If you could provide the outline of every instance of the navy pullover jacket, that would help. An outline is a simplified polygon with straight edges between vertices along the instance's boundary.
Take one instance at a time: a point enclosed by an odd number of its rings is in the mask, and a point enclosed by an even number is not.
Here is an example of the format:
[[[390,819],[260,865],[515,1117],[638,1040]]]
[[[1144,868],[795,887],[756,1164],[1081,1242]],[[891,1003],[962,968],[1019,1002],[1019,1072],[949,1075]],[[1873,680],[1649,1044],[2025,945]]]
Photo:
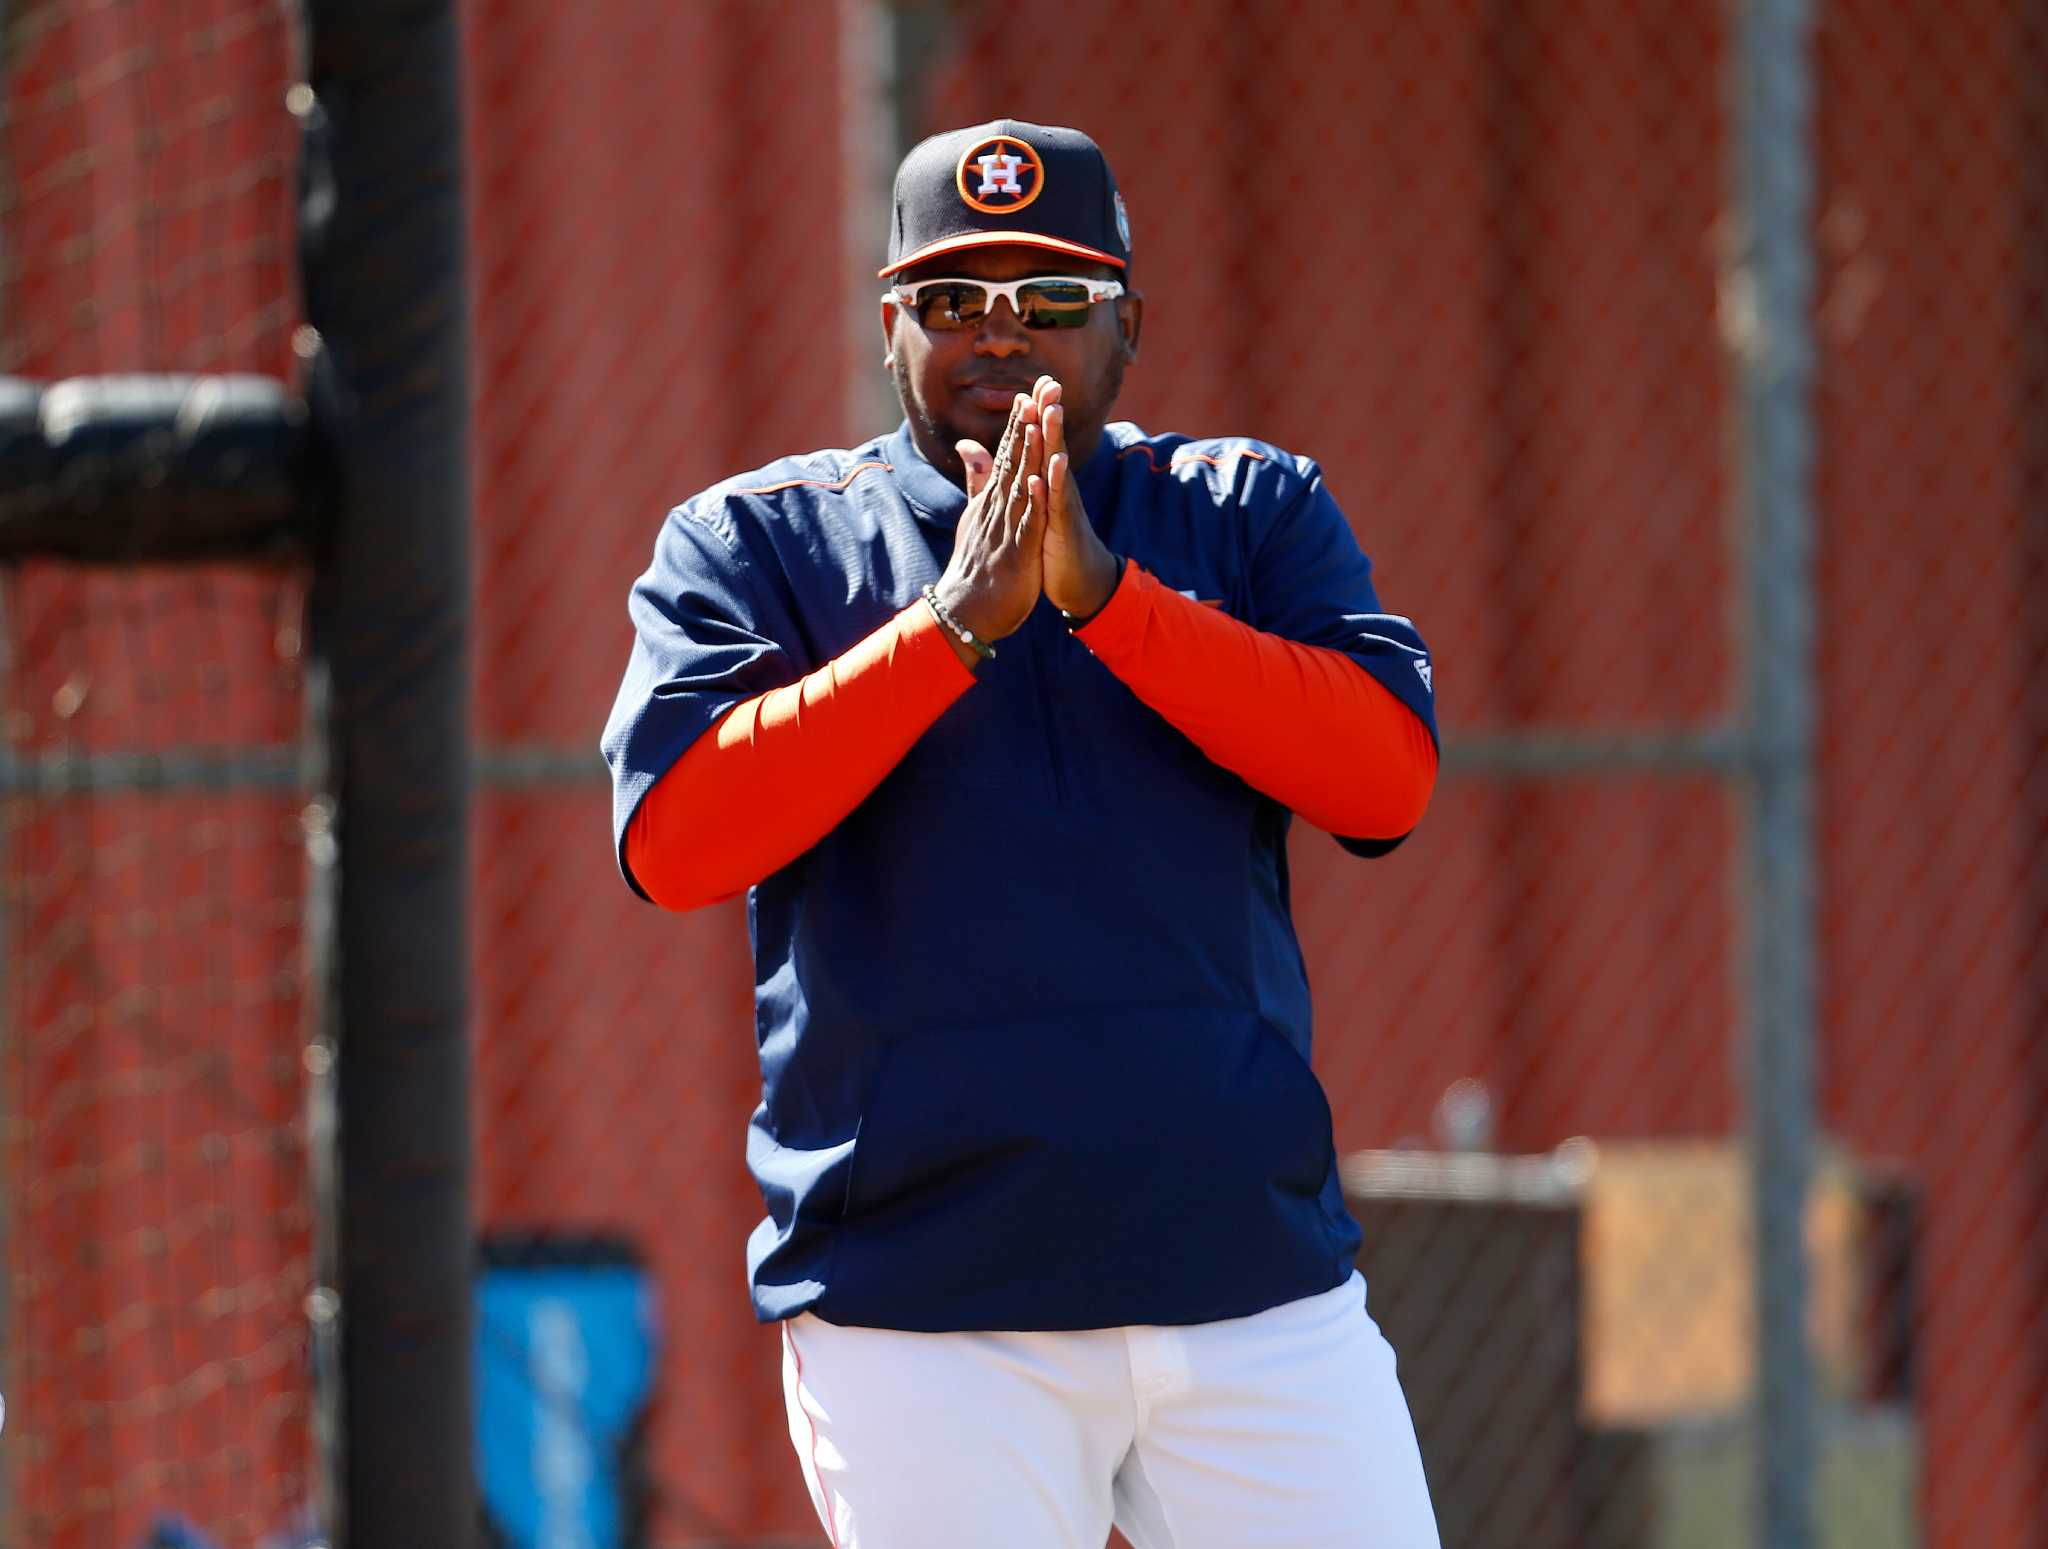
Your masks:
[[[749,892],[762,1092],[746,1148],[767,1209],[746,1254],[757,1315],[914,1330],[1075,1329],[1235,1318],[1331,1288],[1349,1274],[1360,1237],[1340,1194],[1330,1112],[1310,1062],[1310,992],[1289,909],[1286,809],[1212,762],[1094,658],[1045,600],[885,780],[822,841]],[[614,848],[651,785],[733,705],[798,679],[883,625],[943,572],[966,495],[918,455],[907,427],[859,447],[782,460],[708,490],[670,513],[628,604],[637,639],[601,745],[614,777]],[[1076,477],[1088,515],[1108,547],[1256,628],[1352,656],[1436,732],[1430,662],[1410,622],[1379,610],[1366,560],[1314,464],[1257,441],[1154,436],[1117,422]],[[1399,840],[1339,840],[1357,854],[1382,854]]]

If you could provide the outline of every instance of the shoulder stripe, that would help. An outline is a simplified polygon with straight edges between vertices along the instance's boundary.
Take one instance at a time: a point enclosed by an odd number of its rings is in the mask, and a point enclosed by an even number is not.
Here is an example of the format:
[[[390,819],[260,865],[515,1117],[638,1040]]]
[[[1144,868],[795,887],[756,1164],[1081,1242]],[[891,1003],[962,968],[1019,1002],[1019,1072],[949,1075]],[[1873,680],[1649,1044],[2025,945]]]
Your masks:
[[[883,461],[872,460],[857,464],[842,478],[836,481],[817,479],[792,479],[765,486],[738,489],[728,492],[735,496],[763,495],[797,487],[819,487],[833,491],[844,490],[861,473],[874,470],[893,471],[893,465]]]
[[[1176,453],[1165,467],[1158,464],[1149,445],[1141,443],[1124,449],[1117,454],[1119,460],[1135,453],[1141,453],[1146,456],[1151,471],[1155,473],[1165,472],[1186,463],[1203,462],[1220,468],[1227,459],[1206,454],[1192,453]],[[1247,448],[1229,453],[1228,457],[1240,457],[1262,462],[1268,460],[1262,453]]]

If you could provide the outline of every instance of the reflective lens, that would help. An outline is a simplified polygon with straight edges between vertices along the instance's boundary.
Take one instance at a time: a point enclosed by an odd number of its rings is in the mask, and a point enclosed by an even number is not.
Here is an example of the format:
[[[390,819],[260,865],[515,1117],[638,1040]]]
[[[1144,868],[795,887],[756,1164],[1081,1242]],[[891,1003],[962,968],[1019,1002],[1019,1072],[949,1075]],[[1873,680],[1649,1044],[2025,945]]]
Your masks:
[[[929,331],[944,331],[979,327],[993,304],[992,296],[1009,295],[1023,324],[1032,329],[1075,328],[1086,324],[1091,306],[1091,285],[1085,280],[1053,277],[1033,279],[993,286],[972,281],[947,279],[921,282],[910,287],[912,315]],[[1116,293],[1121,287],[1098,286]]]

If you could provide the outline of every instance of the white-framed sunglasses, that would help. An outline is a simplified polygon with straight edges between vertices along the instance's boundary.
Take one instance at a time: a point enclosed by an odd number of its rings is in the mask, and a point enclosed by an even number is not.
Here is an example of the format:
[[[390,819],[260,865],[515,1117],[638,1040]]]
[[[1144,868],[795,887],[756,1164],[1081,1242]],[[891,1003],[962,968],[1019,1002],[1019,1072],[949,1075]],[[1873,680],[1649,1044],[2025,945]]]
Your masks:
[[[1122,296],[1126,292],[1120,282],[1069,276],[1037,276],[1006,282],[950,277],[931,278],[893,286],[882,299],[892,300],[929,331],[953,331],[980,326],[998,298],[1007,299],[1022,325],[1032,329],[1064,329],[1085,326],[1094,303]]]

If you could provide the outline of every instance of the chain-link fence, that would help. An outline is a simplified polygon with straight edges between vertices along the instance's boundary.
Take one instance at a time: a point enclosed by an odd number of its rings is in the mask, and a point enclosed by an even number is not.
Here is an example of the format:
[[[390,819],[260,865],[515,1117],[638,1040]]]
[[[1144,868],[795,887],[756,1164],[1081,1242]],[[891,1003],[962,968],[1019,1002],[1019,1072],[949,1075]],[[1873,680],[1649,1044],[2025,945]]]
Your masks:
[[[0,1035],[0,1219],[6,1236],[0,1371],[8,1408],[0,1449],[0,1543],[78,1549],[136,1545],[156,1522],[185,1518],[238,1545],[289,1525],[313,1492],[306,1300],[312,1277],[299,962],[305,869],[299,819],[303,578],[281,569],[107,570],[37,562],[9,570],[0,589],[5,715],[0,758],[6,1021]],[[292,125],[281,109],[291,49],[284,11],[260,0],[175,5],[19,3],[0,8],[6,79],[0,118],[0,373],[46,381],[124,371],[288,374],[292,320]],[[6,436],[23,433],[10,402]]]
[[[1424,828],[1392,858],[1361,864],[1312,831],[1294,839],[1295,905],[1317,1003],[1317,1041],[1378,1314],[1400,1351],[1448,1546],[1758,1544],[1757,1441],[1790,1436],[1821,1545],[2048,1545],[2048,1060],[2048,324],[2047,18],[2016,0],[1819,0],[1778,57],[1805,102],[1766,144],[1809,169],[1808,217],[1760,234],[1737,168],[1760,111],[1735,66],[1762,5],[1281,3],[804,4],[576,5],[477,0],[465,9],[476,393],[476,1090],[481,1228],[602,1229],[637,1247],[658,1293],[660,1360],[649,1445],[656,1543],[816,1540],[781,1414],[776,1344],[748,1315],[740,1246],[759,1209],[741,1154],[757,1093],[742,910],[670,918],[627,900],[608,855],[595,738],[625,658],[624,594],[672,503],[774,454],[851,443],[895,422],[874,316],[894,157],[923,132],[1004,115],[1084,126],[1110,154],[1129,206],[1147,332],[1120,411],[1151,429],[1256,434],[1321,460],[1395,609],[1415,616],[1439,663],[1447,770]],[[58,792],[21,772],[10,783],[6,1069],[10,1530],[32,1542],[124,1542],[146,1496],[168,1493],[240,1543],[299,1493],[304,1438],[270,1427],[264,1451],[200,1390],[210,1362],[290,1406],[266,1339],[298,1339],[294,1301],[231,1288],[305,1283],[302,1227],[223,1192],[247,1133],[294,1198],[294,803],[284,793]],[[47,4],[8,9],[6,339],[18,370],[287,364],[282,22],[269,5]],[[15,576],[7,602],[13,767],[56,753],[289,747],[297,726],[291,586],[214,578],[85,580],[47,570]],[[1761,240],[1811,254],[1811,466],[1773,465],[1811,537],[1753,520]],[[1801,1198],[1811,1389],[1793,1394],[1758,1313],[1757,1204]],[[1804,1052],[1813,1096],[1785,1114],[1793,1166],[1752,1187],[1745,1139]],[[263,1490],[230,1503],[163,1474],[163,1459],[228,1458]],[[1759,861],[1811,871],[1812,910],[1782,918],[1760,906]],[[1758,702],[1789,684],[1811,707],[1811,758],[1758,722]],[[1758,633],[1758,589],[1779,586],[1812,622],[1808,643]],[[1811,993],[1773,996],[1769,947],[1804,948]],[[1805,825],[1765,823],[1762,795],[1810,779]]]

